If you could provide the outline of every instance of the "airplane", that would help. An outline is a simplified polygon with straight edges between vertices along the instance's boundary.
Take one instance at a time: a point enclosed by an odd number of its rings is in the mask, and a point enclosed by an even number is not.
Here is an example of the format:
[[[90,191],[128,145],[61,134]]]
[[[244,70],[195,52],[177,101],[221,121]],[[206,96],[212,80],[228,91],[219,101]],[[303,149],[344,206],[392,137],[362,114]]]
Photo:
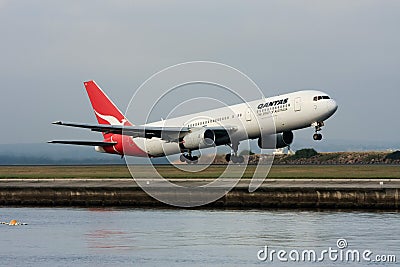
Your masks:
[[[290,146],[294,139],[293,131],[314,126],[315,132],[312,138],[317,141],[322,139],[321,128],[326,120],[334,114],[338,107],[337,103],[326,93],[314,90],[304,90],[272,97],[215,109],[140,125],[135,125],[128,120],[95,82],[91,81],[83,82],[94,111],[98,124],[91,124],[57,121],[52,123],[57,125],[89,129],[103,134],[103,141],[62,141],[56,140],[47,142],[49,143],[94,146],[97,152],[116,154],[123,156],[147,157],[152,158],[176,154],[180,154],[180,161],[190,164],[198,163],[199,156],[193,155],[192,152],[200,149],[224,145],[231,146],[231,153],[225,155],[226,162],[239,163],[245,162],[243,156],[238,155],[238,148],[241,141],[252,139],[258,139],[258,146],[263,149],[271,149],[282,148]],[[268,122],[273,119],[274,127]]]

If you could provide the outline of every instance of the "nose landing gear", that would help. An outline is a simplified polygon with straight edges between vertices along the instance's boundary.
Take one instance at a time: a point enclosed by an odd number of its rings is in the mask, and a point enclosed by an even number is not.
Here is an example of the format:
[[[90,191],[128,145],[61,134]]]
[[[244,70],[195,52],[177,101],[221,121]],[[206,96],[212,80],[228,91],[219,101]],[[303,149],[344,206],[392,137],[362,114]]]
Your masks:
[[[313,139],[317,141],[323,140],[322,139],[322,134],[318,133],[318,132],[322,130],[321,127],[324,126],[324,122],[316,122],[311,125],[315,127],[315,134],[313,135]]]

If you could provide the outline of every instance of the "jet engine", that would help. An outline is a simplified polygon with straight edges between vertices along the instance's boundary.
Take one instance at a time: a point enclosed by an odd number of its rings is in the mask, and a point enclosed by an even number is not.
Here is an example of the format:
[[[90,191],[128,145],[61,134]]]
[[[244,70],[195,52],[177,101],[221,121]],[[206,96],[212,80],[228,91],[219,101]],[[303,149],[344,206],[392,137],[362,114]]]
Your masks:
[[[181,140],[181,145],[184,148],[193,150],[201,148],[210,147],[215,145],[215,134],[212,130],[208,129],[202,129],[190,133],[183,137],[182,142]]]
[[[262,136],[262,137],[258,139],[258,146],[263,149],[272,149],[283,148],[288,146],[293,142],[294,136],[293,132],[291,131],[287,131],[289,132],[285,132],[277,134]]]

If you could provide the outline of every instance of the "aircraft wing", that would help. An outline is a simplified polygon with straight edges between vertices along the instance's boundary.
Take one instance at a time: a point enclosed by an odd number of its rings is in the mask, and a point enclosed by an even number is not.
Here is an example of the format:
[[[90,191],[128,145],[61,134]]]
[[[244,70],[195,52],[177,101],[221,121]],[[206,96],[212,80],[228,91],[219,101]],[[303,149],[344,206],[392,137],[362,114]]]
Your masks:
[[[176,141],[180,138],[191,132],[195,131],[198,129],[203,129],[203,127],[194,128],[182,127],[173,127],[165,126],[167,127],[153,126],[130,126],[116,125],[94,124],[77,123],[57,121],[52,124],[58,125],[90,129],[92,131],[125,135],[136,137],[150,138],[157,137],[167,141]],[[212,130],[218,135],[227,135],[231,132],[235,131],[238,127],[226,127],[219,126],[215,127],[204,127]]]

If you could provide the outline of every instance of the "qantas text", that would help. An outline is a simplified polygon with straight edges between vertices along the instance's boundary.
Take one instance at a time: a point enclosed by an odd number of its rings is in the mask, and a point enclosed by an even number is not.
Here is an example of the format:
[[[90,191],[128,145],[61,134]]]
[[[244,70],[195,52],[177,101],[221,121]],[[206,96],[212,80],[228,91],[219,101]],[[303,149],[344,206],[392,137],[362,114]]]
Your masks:
[[[284,99],[268,102],[266,103],[259,104],[257,108],[260,109],[273,106],[284,104],[287,104],[288,102],[288,98]]]

